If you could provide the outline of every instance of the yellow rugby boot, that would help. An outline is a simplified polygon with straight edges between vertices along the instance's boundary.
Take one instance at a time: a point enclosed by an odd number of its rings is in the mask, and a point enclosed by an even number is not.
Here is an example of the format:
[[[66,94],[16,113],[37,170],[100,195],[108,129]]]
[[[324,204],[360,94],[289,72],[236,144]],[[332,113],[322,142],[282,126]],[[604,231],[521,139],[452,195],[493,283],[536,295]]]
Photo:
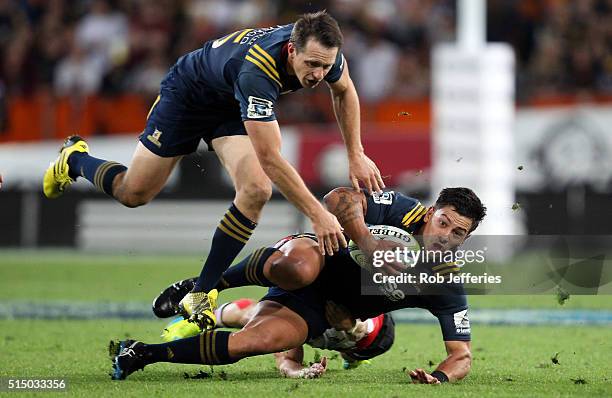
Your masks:
[[[74,135],[67,138],[60,149],[58,158],[50,164],[44,175],[43,182],[43,192],[46,197],[52,199],[56,198],[63,194],[64,190],[75,181],[69,175],[69,171],[68,160],[69,156],[75,152],[89,153],[89,149],[87,144],[80,136]]]
[[[195,336],[202,332],[202,330],[197,323],[191,322],[188,320],[181,317],[177,317],[170,322],[163,330],[161,334],[161,337],[164,342],[168,342]]]
[[[195,323],[203,329],[213,329],[216,325],[216,318],[214,313],[217,307],[218,292],[216,288],[207,293],[203,292],[190,292],[179,302],[179,310],[185,319]]]

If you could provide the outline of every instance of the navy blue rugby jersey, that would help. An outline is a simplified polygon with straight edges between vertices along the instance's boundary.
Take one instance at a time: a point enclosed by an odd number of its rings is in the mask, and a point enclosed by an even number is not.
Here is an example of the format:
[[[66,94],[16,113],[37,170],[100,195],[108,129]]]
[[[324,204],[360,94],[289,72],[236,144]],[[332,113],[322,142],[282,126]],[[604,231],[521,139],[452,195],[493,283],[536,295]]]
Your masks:
[[[367,210],[365,216],[365,222],[370,225],[387,225],[396,227],[404,230],[412,234],[416,234],[423,224],[423,218],[428,208],[421,204],[419,200],[405,195],[399,192],[390,191],[386,191],[381,194],[374,193],[370,195],[366,193],[367,201]]]
[[[419,308],[426,309],[437,318],[445,341],[453,340],[468,341],[472,338],[467,311],[468,307],[467,299],[462,284],[449,284],[443,294],[429,295],[425,294],[413,295],[407,294],[395,284],[385,283],[378,295],[362,295],[361,282],[366,279],[371,279],[368,272],[357,265],[350,256],[349,251],[345,249],[332,256],[326,256],[326,264],[314,285],[326,298],[346,306],[354,317],[364,319],[383,313],[405,308]],[[398,192],[388,191],[381,194],[366,195],[367,199],[366,223],[370,225],[388,225],[403,229],[415,235],[424,224],[423,218],[428,209],[418,200]],[[437,266],[432,270],[443,275],[454,266],[450,263]]]
[[[181,88],[186,90],[185,98],[194,106],[212,110],[239,107],[242,120],[275,121],[274,106],[280,95],[301,89],[302,85],[296,77],[288,74],[286,68],[287,54],[287,46],[294,23],[281,26],[253,29],[244,29],[229,34],[221,38],[207,42],[201,48],[181,57],[168,74],[179,79]],[[339,50],[334,64],[324,79],[331,84],[338,81],[342,74],[345,62],[344,57]]]

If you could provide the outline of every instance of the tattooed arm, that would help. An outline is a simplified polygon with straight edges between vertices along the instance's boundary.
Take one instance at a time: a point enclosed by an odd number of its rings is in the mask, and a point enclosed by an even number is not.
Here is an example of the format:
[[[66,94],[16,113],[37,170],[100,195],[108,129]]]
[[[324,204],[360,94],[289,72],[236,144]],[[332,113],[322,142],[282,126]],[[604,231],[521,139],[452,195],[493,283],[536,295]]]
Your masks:
[[[365,222],[365,216],[367,209],[367,203],[365,195],[361,190],[357,190],[353,188],[339,187],[328,193],[324,198],[324,203],[326,207],[338,220],[346,233],[363,251],[372,252],[378,243],[370,233]]]
[[[372,265],[372,260],[376,251],[383,251],[394,250],[398,245],[397,243],[376,239],[370,232],[365,222],[365,216],[367,212],[367,200],[365,194],[360,190],[356,190],[352,188],[341,187],[333,190],[325,196],[324,201],[325,205],[329,212],[335,215],[345,232],[357,245],[370,261],[368,262]],[[387,275],[397,275],[406,270],[406,265],[393,261],[389,262],[385,261],[380,270]]]

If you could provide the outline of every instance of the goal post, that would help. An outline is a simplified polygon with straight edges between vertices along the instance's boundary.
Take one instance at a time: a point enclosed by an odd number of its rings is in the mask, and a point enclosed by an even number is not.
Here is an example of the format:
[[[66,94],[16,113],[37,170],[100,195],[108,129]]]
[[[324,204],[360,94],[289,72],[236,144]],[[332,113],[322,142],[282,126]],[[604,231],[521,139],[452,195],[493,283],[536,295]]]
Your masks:
[[[513,136],[515,113],[515,61],[514,52],[510,45],[503,43],[486,43],[486,4],[485,0],[458,0],[458,14],[457,43],[438,44],[433,50],[432,59],[432,195],[436,194],[442,188],[452,186],[464,186],[472,188],[488,207],[488,215],[478,230],[478,234],[495,235],[507,235],[517,232],[516,214],[512,209],[515,199],[514,173],[516,169]]]

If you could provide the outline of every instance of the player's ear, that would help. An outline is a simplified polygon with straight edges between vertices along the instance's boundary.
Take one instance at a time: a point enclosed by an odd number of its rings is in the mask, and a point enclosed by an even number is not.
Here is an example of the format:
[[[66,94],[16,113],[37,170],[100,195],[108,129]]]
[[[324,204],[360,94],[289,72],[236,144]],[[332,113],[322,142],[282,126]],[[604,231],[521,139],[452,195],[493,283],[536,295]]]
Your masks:
[[[296,48],[294,44],[290,41],[289,40],[287,47],[288,53],[291,54],[295,53],[296,52]]]
[[[425,223],[429,222],[435,211],[435,208],[432,206],[430,206],[423,219],[424,223]]]

